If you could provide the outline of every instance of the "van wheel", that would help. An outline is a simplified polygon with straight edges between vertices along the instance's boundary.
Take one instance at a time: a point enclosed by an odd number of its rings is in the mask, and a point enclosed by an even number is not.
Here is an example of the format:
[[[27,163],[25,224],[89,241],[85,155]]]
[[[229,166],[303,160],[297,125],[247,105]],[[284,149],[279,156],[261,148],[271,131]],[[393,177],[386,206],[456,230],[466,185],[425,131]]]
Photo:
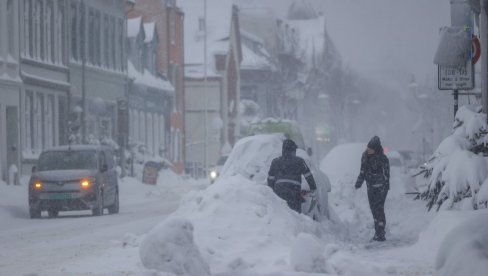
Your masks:
[[[29,214],[31,219],[40,218],[41,218],[41,213],[40,209],[36,208],[29,208]]]
[[[109,205],[108,210],[109,214],[115,214],[119,213],[119,197],[118,188],[116,191],[114,203],[110,206]]]
[[[54,209],[50,209],[49,208],[48,213],[49,218],[54,218],[58,217],[59,211],[59,210]]]
[[[103,215],[103,194],[101,190],[99,190],[97,194],[97,198],[96,203],[92,210],[92,215],[95,216],[99,216]]]

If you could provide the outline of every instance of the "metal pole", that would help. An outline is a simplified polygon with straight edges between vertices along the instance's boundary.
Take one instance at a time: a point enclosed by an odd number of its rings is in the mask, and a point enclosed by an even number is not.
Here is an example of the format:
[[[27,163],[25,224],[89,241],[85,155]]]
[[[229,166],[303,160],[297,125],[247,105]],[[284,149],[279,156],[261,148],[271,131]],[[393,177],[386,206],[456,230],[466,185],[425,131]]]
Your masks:
[[[86,47],[85,43],[86,37],[86,30],[85,23],[86,25],[85,14],[85,6],[84,1],[81,1],[81,11],[82,15],[81,19],[82,23],[80,27],[81,27],[81,48],[82,70],[82,81],[81,85],[82,91],[82,119],[81,117],[82,123],[82,143],[87,143],[86,114],[87,104],[85,84],[85,77],[86,51]]]
[[[453,92],[454,98],[454,119],[458,110],[459,104],[458,97],[459,99],[459,92],[456,88]]]
[[[208,137],[207,122],[208,110],[207,87],[207,0],[204,0],[204,69],[204,124],[204,177],[206,177],[208,169],[208,156],[207,152],[208,148]]]
[[[483,111],[488,114],[488,0],[481,0],[480,25],[480,31],[481,53],[481,84],[483,107]],[[487,123],[488,121],[488,115],[487,117]]]

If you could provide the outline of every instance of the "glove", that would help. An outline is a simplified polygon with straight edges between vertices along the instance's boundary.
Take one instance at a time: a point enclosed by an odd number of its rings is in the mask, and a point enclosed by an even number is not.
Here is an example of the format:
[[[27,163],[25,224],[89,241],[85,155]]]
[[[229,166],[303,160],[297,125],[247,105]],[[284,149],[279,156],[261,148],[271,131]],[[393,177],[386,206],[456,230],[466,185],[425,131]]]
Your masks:
[[[317,195],[317,191],[316,190],[312,190],[309,192],[309,195],[311,198],[315,198]]]
[[[356,182],[355,187],[356,190],[360,188],[362,187],[360,186],[362,186],[360,182]]]

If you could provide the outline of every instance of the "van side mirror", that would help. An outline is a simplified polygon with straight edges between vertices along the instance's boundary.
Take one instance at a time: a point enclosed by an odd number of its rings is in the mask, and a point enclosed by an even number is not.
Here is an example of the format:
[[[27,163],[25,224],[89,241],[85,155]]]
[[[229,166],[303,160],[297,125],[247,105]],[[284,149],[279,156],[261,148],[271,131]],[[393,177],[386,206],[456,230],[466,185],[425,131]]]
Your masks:
[[[105,164],[101,166],[100,171],[100,172],[104,172],[108,171],[108,167],[107,164]]]
[[[33,173],[37,171],[37,167],[35,166],[33,166],[31,170],[32,174]]]
[[[307,150],[307,154],[310,156],[314,155],[313,154],[312,148],[310,147],[308,147]]]

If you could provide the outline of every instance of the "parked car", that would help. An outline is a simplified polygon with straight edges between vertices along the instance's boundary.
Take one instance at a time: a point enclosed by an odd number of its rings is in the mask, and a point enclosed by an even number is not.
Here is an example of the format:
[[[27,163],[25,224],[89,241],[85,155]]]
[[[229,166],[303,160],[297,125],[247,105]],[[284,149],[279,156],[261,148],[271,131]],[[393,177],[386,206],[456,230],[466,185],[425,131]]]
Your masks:
[[[226,161],[228,157],[229,156],[225,155],[220,157],[219,158],[216,163],[216,165],[211,168],[210,171],[209,175],[211,184],[215,182],[219,176],[222,168]]]
[[[235,175],[240,175],[257,183],[267,185],[267,177],[272,160],[282,155],[282,143],[285,138],[285,134],[261,134],[247,137],[240,139],[233,148],[221,171],[221,179]],[[309,197],[305,197],[305,201],[302,206],[303,213],[317,220],[329,219],[328,192],[332,191],[327,175],[318,169],[310,157],[304,150],[299,148],[296,155],[303,158],[310,169],[315,179],[317,186],[317,199],[314,204]],[[302,189],[306,190],[309,188],[302,176]]]
[[[41,218],[41,211],[47,211],[50,217],[57,217],[60,211],[83,210],[91,210],[93,216],[99,216],[103,214],[103,209],[107,208],[110,214],[119,213],[119,191],[117,175],[114,166],[114,157],[112,149],[106,146],[90,145],[77,145],[75,146],[63,146],[50,149],[42,152],[37,163],[33,170],[28,187],[29,214],[31,218]]]

